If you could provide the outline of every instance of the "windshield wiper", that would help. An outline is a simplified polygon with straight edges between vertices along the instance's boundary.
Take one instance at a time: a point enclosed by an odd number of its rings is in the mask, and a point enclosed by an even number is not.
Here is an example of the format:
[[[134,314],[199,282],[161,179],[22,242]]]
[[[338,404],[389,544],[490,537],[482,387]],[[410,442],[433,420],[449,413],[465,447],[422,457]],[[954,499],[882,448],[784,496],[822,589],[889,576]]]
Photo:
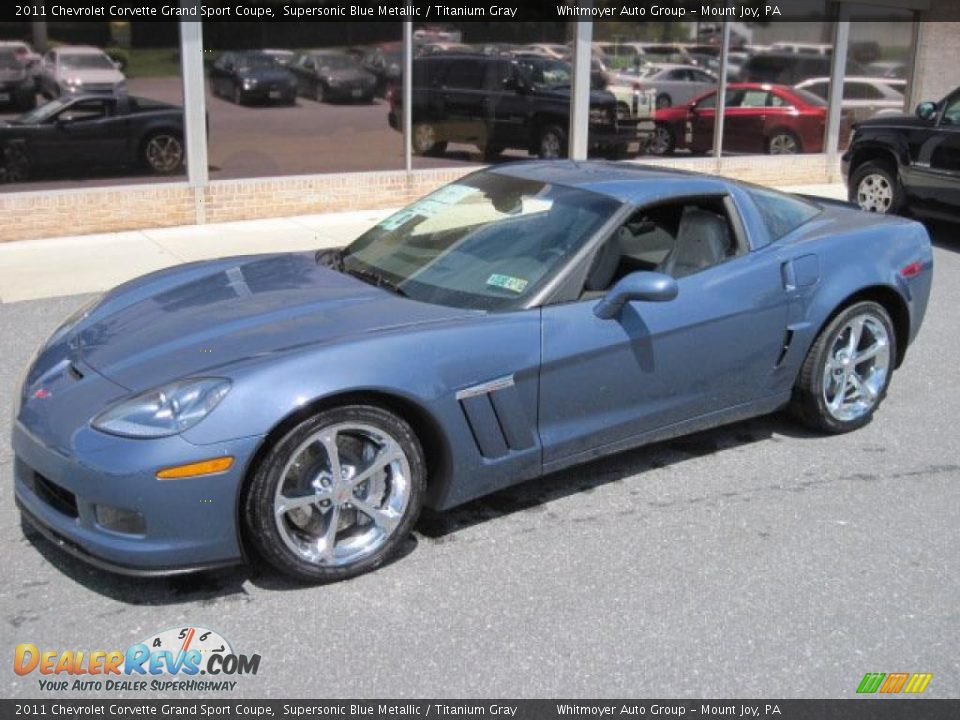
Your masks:
[[[408,296],[407,292],[401,288],[398,284],[379,274],[370,270],[364,270],[356,269],[344,269],[343,271],[350,275],[381,288],[387,289],[401,296],[406,297]]]
[[[345,248],[337,248],[335,249],[325,249],[317,250],[315,254],[315,260],[317,264],[321,264],[331,268],[342,272],[344,270],[343,263],[345,255]]]

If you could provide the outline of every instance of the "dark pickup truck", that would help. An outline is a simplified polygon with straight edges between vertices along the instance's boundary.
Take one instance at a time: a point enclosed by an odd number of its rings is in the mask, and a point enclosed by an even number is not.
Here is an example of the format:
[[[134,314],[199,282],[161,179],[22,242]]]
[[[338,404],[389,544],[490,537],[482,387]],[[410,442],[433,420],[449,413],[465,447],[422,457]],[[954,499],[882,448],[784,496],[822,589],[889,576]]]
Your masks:
[[[139,97],[106,95],[81,95],[58,98],[12,120],[0,123],[0,181],[13,182],[56,170],[83,170],[96,167],[142,165],[146,170],[159,174],[172,174],[180,171],[184,161],[183,111],[181,107]]]
[[[536,56],[492,56],[461,54],[444,54],[416,59],[413,64],[412,84],[413,152],[423,155],[441,155],[450,142],[476,145],[488,159],[508,148],[524,150],[544,158],[558,158],[567,155],[571,91],[571,66],[562,60]],[[611,155],[623,154],[630,144],[642,140],[637,121],[618,117],[616,97],[606,90],[592,90],[590,96],[589,147]],[[400,131],[403,97],[396,88],[390,97],[391,105],[388,118],[391,127]]]
[[[960,216],[960,88],[938,102],[923,102],[918,105],[914,116],[883,116],[864,121],[855,126],[850,145],[841,160],[851,202],[857,203],[864,210],[881,213],[909,212],[956,221]]]

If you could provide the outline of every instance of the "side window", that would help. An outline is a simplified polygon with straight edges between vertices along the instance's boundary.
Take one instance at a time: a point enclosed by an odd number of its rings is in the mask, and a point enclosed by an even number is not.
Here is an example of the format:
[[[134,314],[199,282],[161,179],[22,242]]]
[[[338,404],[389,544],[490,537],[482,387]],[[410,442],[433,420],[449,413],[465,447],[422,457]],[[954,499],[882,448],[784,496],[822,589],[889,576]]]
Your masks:
[[[702,199],[665,203],[639,210],[607,240],[594,257],[585,281],[581,299],[591,299],[603,294],[620,279],[633,272],[644,271],[660,272],[679,279],[705,270],[743,253],[746,249],[738,239],[722,196]]]
[[[484,68],[482,63],[469,60],[453,62],[445,79],[445,85],[452,88],[463,89],[481,89],[484,75]]]
[[[762,218],[772,241],[776,241],[820,213],[820,209],[814,204],[801,199],[764,188],[754,187],[749,189],[750,195]]]
[[[753,108],[766,107],[768,104],[768,98],[769,94],[767,91],[759,90],[747,90],[744,94],[743,98],[740,104],[741,107],[748,107]]]
[[[713,93],[698,101],[695,107],[699,110],[714,109],[716,106],[717,93]],[[729,101],[730,92],[728,90],[727,97]]]
[[[502,61],[491,62],[486,64],[486,71],[484,81],[484,89],[494,92],[507,90],[505,82],[511,77],[511,66],[508,62]]]
[[[774,107],[778,108],[783,107],[789,107],[790,103],[779,95],[772,92],[767,92],[767,107]]]
[[[668,81],[682,81],[687,79],[687,75],[686,71],[679,69],[674,69],[667,73],[664,79]]]
[[[73,122],[94,120],[103,118],[109,115],[109,106],[107,101],[100,99],[80,100],[70,106],[58,115],[58,119],[67,122]]]
[[[956,95],[947,99],[941,122],[944,125],[948,125],[955,126],[960,125],[960,95]]]
[[[829,84],[825,82],[817,82],[812,84],[808,85],[803,88],[824,100],[827,100],[828,96],[828,90]]]

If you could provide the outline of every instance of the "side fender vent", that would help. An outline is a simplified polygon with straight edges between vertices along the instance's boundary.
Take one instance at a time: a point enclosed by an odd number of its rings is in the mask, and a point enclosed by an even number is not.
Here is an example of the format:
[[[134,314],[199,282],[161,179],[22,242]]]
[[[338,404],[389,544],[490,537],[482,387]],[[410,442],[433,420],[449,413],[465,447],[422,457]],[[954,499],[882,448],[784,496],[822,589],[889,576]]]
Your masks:
[[[775,369],[781,368],[790,348],[794,335],[794,331],[791,329],[787,329],[785,333],[781,350],[774,366]]]
[[[459,391],[456,396],[482,456],[489,458],[501,458],[513,450],[524,450],[534,445],[534,439],[530,424],[519,398],[512,375]]]

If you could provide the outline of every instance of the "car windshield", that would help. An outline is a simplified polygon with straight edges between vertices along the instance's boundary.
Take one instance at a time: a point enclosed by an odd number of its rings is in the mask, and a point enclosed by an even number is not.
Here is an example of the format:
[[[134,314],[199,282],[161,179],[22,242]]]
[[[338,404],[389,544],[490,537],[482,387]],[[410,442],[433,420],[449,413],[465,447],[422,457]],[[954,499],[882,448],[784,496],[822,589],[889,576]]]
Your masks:
[[[37,124],[42,123],[48,120],[58,113],[71,102],[69,99],[54,99],[20,116],[12,121],[18,124]]]
[[[63,54],[61,57],[61,63],[62,67],[72,70],[110,70],[115,69],[114,65],[106,55],[98,54]]]
[[[569,64],[560,60],[548,58],[525,57],[517,60],[517,65],[524,78],[534,87],[549,88],[571,86],[571,70]]]
[[[355,66],[355,61],[347,55],[331,54],[326,54],[314,56],[319,67],[335,70],[347,69]]]
[[[7,69],[20,69],[22,66],[14,51],[0,51],[0,68]]]
[[[242,71],[254,69],[270,69],[278,66],[277,60],[273,56],[263,53],[242,55],[238,62],[238,69]]]
[[[615,199],[580,189],[485,171],[481,171],[440,189],[383,220],[345,249],[338,261],[342,271],[415,300],[461,308],[485,310],[507,310],[519,308],[608,220],[621,204]]]

